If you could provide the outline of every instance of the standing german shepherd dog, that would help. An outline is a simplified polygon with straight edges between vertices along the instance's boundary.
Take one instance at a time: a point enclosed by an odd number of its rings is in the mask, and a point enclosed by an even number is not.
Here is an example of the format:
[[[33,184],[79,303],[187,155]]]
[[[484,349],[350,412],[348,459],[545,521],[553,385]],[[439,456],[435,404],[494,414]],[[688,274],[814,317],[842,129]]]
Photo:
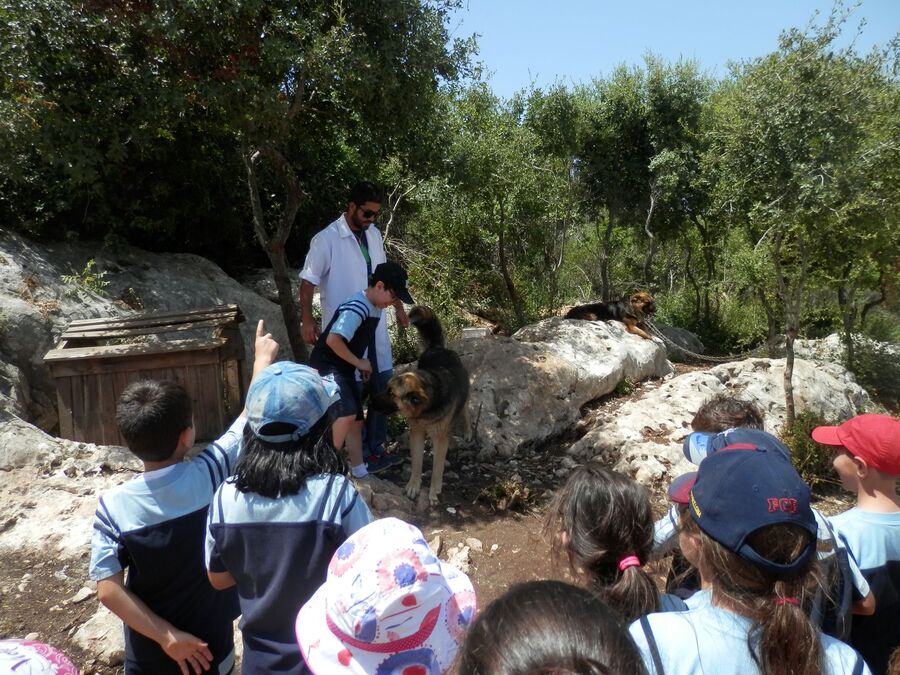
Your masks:
[[[449,444],[451,427],[457,420],[463,425],[466,435],[470,434],[467,404],[469,393],[469,376],[458,355],[446,347],[441,324],[430,308],[425,306],[415,306],[408,317],[418,331],[422,344],[422,349],[415,368],[408,372],[392,377],[385,391],[371,399],[371,405],[377,410],[386,414],[398,412],[408,421],[412,465],[410,478],[405,493],[412,499],[416,498],[421,488],[424,451],[426,437],[431,438],[434,455],[429,498],[432,505],[437,503],[442,487],[443,470]]]
[[[655,311],[654,299],[648,292],[639,291],[624,299],[607,303],[601,302],[576,306],[572,308],[565,314],[565,318],[588,320],[618,320],[625,324],[626,331],[647,339],[652,339],[650,334],[646,332],[646,326],[643,319],[650,317]]]

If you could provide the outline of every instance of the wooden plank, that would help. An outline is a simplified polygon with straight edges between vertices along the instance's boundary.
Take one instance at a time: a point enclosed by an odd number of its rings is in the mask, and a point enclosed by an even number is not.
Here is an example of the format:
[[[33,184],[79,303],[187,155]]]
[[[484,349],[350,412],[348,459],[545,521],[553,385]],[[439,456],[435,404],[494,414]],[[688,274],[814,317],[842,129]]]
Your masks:
[[[81,376],[71,377],[72,389],[72,405],[73,423],[71,440],[85,440],[85,430],[84,426],[85,422],[84,412],[84,378]]]
[[[93,328],[69,327],[64,335],[67,341],[80,343],[85,340],[96,340],[120,339],[137,336],[165,334],[207,329],[212,330],[220,326],[225,322],[211,319],[184,323],[121,328]],[[85,346],[81,343],[76,346]]]
[[[128,372],[154,371],[164,367],[174,368],[184,366],[204,365],[217,362],[216,352],[198,352],[196,353],[177,353],[147,357],[137,359],[90,361],[57,362],[53,369],[54,376],[61,376],[82,375],[121,371]]]
[[[99,375],[90,375],[83,378],[84,392],[84,397],[83,402],[84,408],[83,421],[84,435],[81,440],[97,443],[101,442],[102,436],[102,425],[100,405]]]
[[[102,443],[108,445],[119,443],[119,434],[115,418],[117,398],[115,391],[115,373],[110,373],[96,375],[99,387],[99,401],[100,423]]]
[[[206,418],[201,395],[200,380],[197,368],[189,368],[187,374],[189,379],[183,384],[191,396],[195,434],[195,440],[202,440],[206,438]]]
[[[207,307],[178,310],[157,310],[142,312],[120,317],[98,317],[75,320],[72,324],[85,324],[105,322],[120,322],[139,321],[148,319],[171,318],[188,317],[206,314],[241,314],[239,306],[235,304],[227,304]]]
[[[87,319],[75,320],[68,324],[70,328],[82,329],[119,328],[138,327],[154,325],[173,325],[181,323],[205,320],[218,320],[223,323],[231,321],[239,323],[245,320],[242,313],[237,305],[230,305],[217,308],[203,308],[195,310],[136,314],[123,317],[102,317]]]
[[[213,365],[195,367],[198,407],[195,411],[195,421],[197,420],[199,411],[198,436],[201,440],[213,439],[217,437],[223,429],[220,421],[221,417],[221,399],[220,395],[221,385],[217,378],[217,367]]]
[[[229,422],[232,420],[241,412],[243,404],[243,397],[242,376],[240,363],[235,360],[228,360],[223,363],[223,372],[225,396],[225,408],[224,412]]]
[[[145,355],[165,354],[175,352],[191,352],[215,350],[225,345],[225,338],[210,338],[202,340],[178,340],[155,343],[110,345],[93,347],[75,347],[61,350],[57,349],[50,350],[44,357],[44,362],[71,361],[86,359],[104,359],[127,358]]]
[[[69,439],[73,439],[73,421],[72,398],[72,377],[62,377],[55,380],[57,395],[60,432],[61,437]]]

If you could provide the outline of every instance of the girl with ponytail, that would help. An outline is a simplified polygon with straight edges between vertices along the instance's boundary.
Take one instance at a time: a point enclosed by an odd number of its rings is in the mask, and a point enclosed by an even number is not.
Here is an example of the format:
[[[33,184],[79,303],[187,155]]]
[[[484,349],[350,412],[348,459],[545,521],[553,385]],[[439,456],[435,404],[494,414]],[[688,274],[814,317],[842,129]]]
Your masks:
[[[557,560],[564,559],[573,575],[617,612],[627,623],[649,612],[684,610],[687,606],[677,597],[660,594],[651,578],[641,565],[648,560],[653,543],[653,519],[649,498],[644,488],[629,478],[594,462],[590,462],[573,471],[566,483],[557,493],[549,509],[545,530],[552,540],[552,552]]]
[[[681,537],[689,539],[701,574],[711,591],[711,601],[677,614],[652,614],[632,623],[630,630],[650,672],[656,675],[707,673],[721,675],[756,673],[764,675],[871,675],[867,665],[851,647],[823,634],[809,621],[806,611],[821,586],[816,555],[817,522],[810,506],[810,492],[784,453],[744,444],[709,455],[694,475],[677,481],[681,494],[670,494],[674,501],[688,505],[681,517]]]

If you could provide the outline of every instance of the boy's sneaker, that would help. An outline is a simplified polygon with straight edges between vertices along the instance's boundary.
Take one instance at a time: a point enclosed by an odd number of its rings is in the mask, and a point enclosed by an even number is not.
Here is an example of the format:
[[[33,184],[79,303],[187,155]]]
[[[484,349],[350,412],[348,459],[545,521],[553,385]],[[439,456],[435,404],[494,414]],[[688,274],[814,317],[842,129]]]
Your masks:
[[[386,453],[372,454],[366,460],[366,465],[367,469],[370,474],[376,474],[397,466],[403,463],[403,459],[397,455]]]

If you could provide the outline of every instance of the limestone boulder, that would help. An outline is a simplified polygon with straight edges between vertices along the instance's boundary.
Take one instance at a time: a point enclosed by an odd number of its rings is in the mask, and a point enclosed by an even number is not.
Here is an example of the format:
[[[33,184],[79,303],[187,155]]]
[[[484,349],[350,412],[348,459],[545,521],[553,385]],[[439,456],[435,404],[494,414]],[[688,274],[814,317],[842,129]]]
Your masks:
[[[636,400],[626,402],[612,415],[601,416],[599,423],[568,449],[570,455],[581,458],[599,457],[647,484],[661,483],[693,468],[682,455],[682,441],[690,431],[690,421],[704,401],[717,394],[732,394],[754,401],[765,413],[765,429],[776,434],[784,423],[785,411],[783,388],[784,360],[751,359],[717,366],[707,371],[692,372],[643,388],[644,394]],[[809,410],[832,420],[843,420],[866,411],[869,401],[868,394],[854,382],[852,375],[839,366],[796,360],[794,371],[795,404],[798,411]]]
[[[229,277],[215,264],[201,257],[187,254],[155,254],[125,245],[112,252],[92,243],[64,242],[37,245],[21,236],[0,230],[0,361],[6,365],[0,369],[0,405],[47,430],[53,430],[56,424],[55,387],[42,358],[56,343],[70,321],[78,319],[126,315],[139,310],[186,310],[199,307],[233,303],[240,306],[247,320],[241,327],[246,352],[245,371],[250,375],[256,322],[261,318],[288,355],[287,336],[279,307]],[[63,276],[76,277],[93,275],[95,292],[88,288],[93,284],[64,281]],[[89,260],[96,261],[89,274],[84,274]]]
[[[665,350],[659,343],[628,334],[619,323],[579,321],[552,318],[524,328],[511,337],[492,336],[462,340],[454,345],[470,373],[471,391],[469,408],[481,457],[496,455],[512,456],[521,448],[533,445],[558,435],[574,425],[584,404],[611,392],[626,378],[635,382],[654,377],[661,377],[671,372]]]
[[[93,656],[97,662],[110,667],[119,665],[124,662],[124,635],[122,621],[102,605],[99,605],[97,613],[85,623],[78,627],[73,636],[73,642],[82,649]]]
[[[706,350],[704,345],[697,335],[686,329],[675,326],[671,326],[658,323],[653,324],[665,337],[665,345],[670,358],[674,360],[682,361],[690,357],[690,353],[697,354],[704,354]]]

